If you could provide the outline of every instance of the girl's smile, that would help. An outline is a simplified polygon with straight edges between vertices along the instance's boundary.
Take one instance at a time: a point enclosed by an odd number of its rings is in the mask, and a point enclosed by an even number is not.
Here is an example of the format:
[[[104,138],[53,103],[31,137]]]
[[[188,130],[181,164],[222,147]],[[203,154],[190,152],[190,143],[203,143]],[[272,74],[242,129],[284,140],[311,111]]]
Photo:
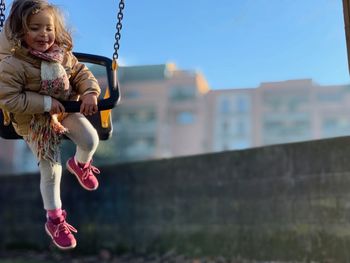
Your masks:
[[[53,15],[49,11],[44,9],[35,14],[31,15],[29,18],[28,26],[28,30],[25,35],[24,40],[28,47],[38,51],[45,52],[54,44],[55,40],[55,33],[54,20]]]

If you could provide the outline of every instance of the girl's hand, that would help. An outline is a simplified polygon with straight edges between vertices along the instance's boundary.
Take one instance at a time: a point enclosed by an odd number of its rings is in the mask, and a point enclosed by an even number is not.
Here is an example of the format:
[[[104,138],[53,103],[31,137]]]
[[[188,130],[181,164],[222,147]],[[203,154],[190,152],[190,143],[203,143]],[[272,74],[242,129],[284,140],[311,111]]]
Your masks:
[[[84,114],[85,115],[91,115],[95,114],[98,110],[97,103],[97,95],[94,93],[88,93],[82,97],[82,103],[80,109],[80,113]]]
[[[50,113],[52,115],[60,113],[64,113],[65,112],[65,108],[64,107],[59,101],[54,98],[52,98],[52,101]]]

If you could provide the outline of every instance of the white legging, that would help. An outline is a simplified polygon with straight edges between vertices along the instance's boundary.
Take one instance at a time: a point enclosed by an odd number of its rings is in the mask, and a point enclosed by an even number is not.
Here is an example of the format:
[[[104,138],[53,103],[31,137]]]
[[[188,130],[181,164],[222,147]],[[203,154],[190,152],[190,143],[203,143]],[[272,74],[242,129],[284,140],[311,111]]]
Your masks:
[[[67,136],[77,145],[76,150],[75,157],[78,162],[85,163],[90,161],[97,148],[99,142],[99,138],[96,130],[86,118],[85,116],[79,113],[70,113],[62,122],[63,126],[68,129]],[[62,207],[60,192],[60,185],[62,173],[62,167],[61,160],[60,157],[58,162],[54,163],[44,159],[38,160],[39,164],[41,180],[40,181],[40,189],[45,210],[53,210]],[[26,137],[24,137],[25,140],[36,157],[36,152],[35,145],[29,143]]]

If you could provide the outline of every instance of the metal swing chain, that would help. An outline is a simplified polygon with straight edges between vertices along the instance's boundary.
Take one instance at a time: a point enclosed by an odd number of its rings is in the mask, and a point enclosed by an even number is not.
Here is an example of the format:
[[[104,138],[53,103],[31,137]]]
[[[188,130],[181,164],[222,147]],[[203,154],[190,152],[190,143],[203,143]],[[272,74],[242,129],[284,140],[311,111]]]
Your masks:
[[[120,46],[119,42],[121,37],[122,21],[123,17],[123,10],[125,6],[124,0],[120,0],[119,5],[119,11],[117,15],[118,21],[116,25],[116,29],[117,31],[115,35],[115,40],[113,58],[113,62],[112,66],[113,70],[116,70],[118,66],[117,62],[118,56],[118,51]]]
[[[5,4],[5,0],[1,0],[0,5],[0,33],[2,30],[4,25],[5,17],[5,13],[4,13],[6,9]]]

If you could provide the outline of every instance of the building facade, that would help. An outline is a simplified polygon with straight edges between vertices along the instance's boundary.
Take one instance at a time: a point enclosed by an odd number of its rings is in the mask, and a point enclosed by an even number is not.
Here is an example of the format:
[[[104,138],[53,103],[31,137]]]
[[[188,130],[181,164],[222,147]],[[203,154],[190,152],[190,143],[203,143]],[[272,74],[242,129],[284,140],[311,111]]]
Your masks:
[[[96,154],[98,160],[104,163],[115,163],[165,158],[230,150],[236,150],[267,145],[309,140],[346,135],[350,135],[350,85],[321,86],[309,79],[303,79],[261,83],[258,87],[242,89],[211,90],[203,75],[198,72],[177,69],[174,64],[167,64],[125,67],[121,67],[118,74],[121,90],[121,102],[113,111],[113,134],[111,139],[101,142]],[[38,171],[35,159],[23,141],[10,141],[0,140],[0,162],[3,168],[2,173],[13,172]]]
[[[115,132],[113,137],[116,142],[117,158],[118,162],[170,157],[193,154],[203,152],[207,146],[205,124],[204,104],[205,94],[209,91],[208,84],[200,73],[179,70],[172,64],[159,65],[140,67],[125,67],[121,69],[119,79],[121,86],[121,103],[113,112]]]
[[[213,90],[207,93],[211,107],[209,118],[213,131],[209,138],[212,151],[231,150],[275,144],[310,140],[340,136],[350,135],[350,85],[321,86],[309,79],[301,79],[276,82],[261,83],[259,87],[250,89]]]

